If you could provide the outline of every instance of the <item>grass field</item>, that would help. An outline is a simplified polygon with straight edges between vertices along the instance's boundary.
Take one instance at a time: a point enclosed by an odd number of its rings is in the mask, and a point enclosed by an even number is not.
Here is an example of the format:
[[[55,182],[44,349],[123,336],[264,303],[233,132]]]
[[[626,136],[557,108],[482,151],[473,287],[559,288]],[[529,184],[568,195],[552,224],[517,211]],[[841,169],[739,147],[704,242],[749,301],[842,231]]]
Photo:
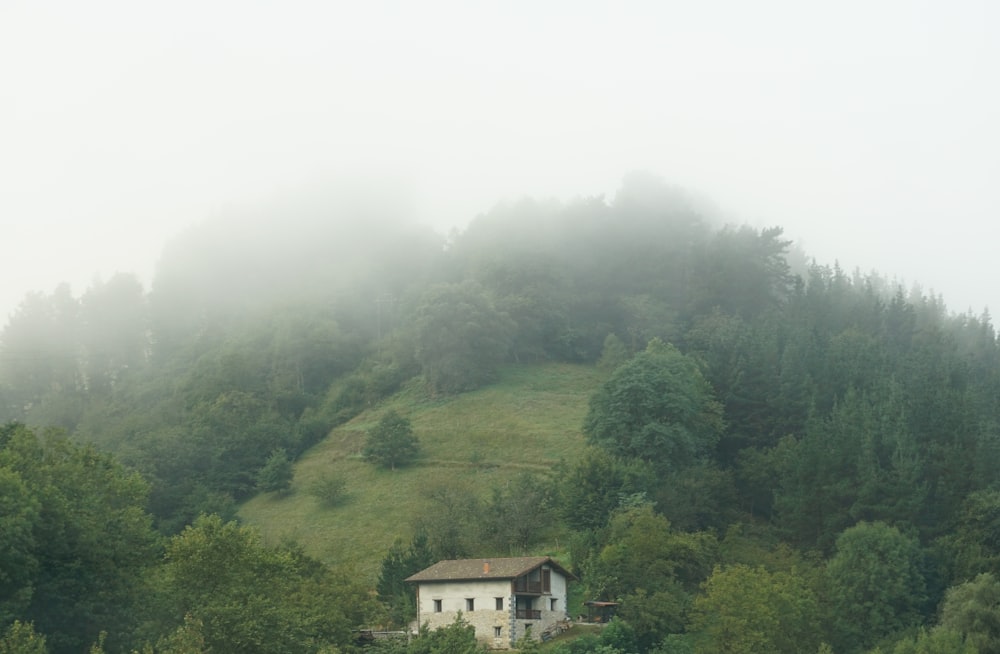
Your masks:
[[[548,471],[561,460],[574,461],[584,442],[580,429],[590,397],[599,384],[602,376],[591,366],[548,363],[505,367],[495,384],[463,395],[436,398],[427,395],[420,384],[413,383],[398,394],[338,428],[296,462],[294,480],[289,494],[262,494],[242,505],[240,519],[259,528],[266,542],[273,543],[289,537],[302,545],[308,553],[332,565],[345,565],[373,581],[380,561],[396,537],[411,538],[413,519],[427,508],[426,491],[443,479],[458,480],[484,492],[522,470]],[[390,407],[410,419],[421,446],[421,455],[416,464],[392,471],[379,469],[360,458],[366,433]],[[323,476],[334,476],[346,482],[346,499],[335,507],[324,507],[307,489]]]

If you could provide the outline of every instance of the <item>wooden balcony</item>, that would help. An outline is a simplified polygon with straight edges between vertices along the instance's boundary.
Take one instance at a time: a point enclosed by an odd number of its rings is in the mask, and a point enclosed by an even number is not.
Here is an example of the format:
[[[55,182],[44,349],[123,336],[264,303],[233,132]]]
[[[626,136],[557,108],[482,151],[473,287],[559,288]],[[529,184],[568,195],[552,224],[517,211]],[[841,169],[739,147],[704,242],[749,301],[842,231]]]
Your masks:
[[[551,574],[549,569],[537,569],[519,577],[514,580],[514,589],[516,593],[543,594],[551,592]]]
[[[525,609],[519,609],[521,608],[515,610],[516,618],[518,619],[541,620],[541,610]]]
[[[515,583],[515,592],[520,593],[528,593],[541,594],[548,591],[548,589],[544,588],[541,581],[530,581],[522,577],[517,579]]]

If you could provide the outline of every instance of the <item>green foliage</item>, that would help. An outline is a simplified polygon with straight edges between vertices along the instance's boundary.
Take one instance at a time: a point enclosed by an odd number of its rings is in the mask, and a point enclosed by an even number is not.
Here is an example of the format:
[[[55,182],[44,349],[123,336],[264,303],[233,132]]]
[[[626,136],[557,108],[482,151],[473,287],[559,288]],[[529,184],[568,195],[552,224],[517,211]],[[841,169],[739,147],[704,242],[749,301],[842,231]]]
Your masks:
[[[605,338],[600,357],[597,364],[599,369],[606,372],[611,372],[621,365],[628,359],[629,355],[627,348],[620,338],[616,335],[612,333]]]
[[[495,297],[495,308],[510,318],[514,327],[511,336],[511,353],[515,361],[522,362],[550,358],[565,358],[561,338],[566,333],[567,311],[571,296],[568,279],[556,262],[541,258],[534,254],[519,254],[497,255],[495,249],[491,258],[482,264],[476,264],[475,278]]]
[[[437,559],[457,559],[474,555],[480,549],[479,542],[481,507],[479,499],[470,483],[445,478],[434,480],[421,490],[428,503],[427,507],[414,521],[415,530],[426,534],[432,551]]]
[[[101,631],[98,636],[97,641],[91,644],[88,650],[88,654],[105,654],[105,645],[107,637],[107,632]]]
[[[39,561],[37,555],[35,533],[40,519],[40,499],[33,494],[17,471],[0,466],[0,624],[8,624],[28,606],[32,592],[32,580],[38,572]]]
[[[389,644],[389,647],[378,647],[377,651],[388,651],[385,653],[400,654],[486,654],[490,650],[484,645],[479,644],[476,640],[473,627],[459,614],[453,623],[430,631],[425,625],[421,629],[418,637],[406,646]]]
[[[828,419],[811,421],[802,440],[786,454],[785,467],[776,503],[781,523],[795,541],[828,549],[839,531],[860,520],[884,520],[892,524],[916,526],[927,489],[919,449],[905,422],[898,386],[889,384],[878,393],[867,396],[849,390],[843,400],[836,405]]]
[[[209,456],[218,457],[214,473],[225,488],[238,497],[244,496],[253,488],[255,480],[252,471],[258,469],[272,452],[286,443],[285,438],[291,430],[288,424],[268,403],[262,395],[245,391],[236,390],[225,392],[195,407],[196,415],[192,425],[197,438],[209,448]]]
[[[837,539],[835,553],[827,565],[827,586],[832,609],[832,624],[838,636],[839,648],[850,650],[870,646],[882,638],[899,630],[919,624],[926,601],[926,589],[922,569],[922,556],[917,540],[883,523],[861,523],[843,532]]]
[[[74,395],[84,386],[79,367],[79,302],[72,296],[68,285],[62,284],[49,297],[37,292],[27,295],[0,333],[0,383],[8,388],[12,406],[8,407],[9,415],[0,416],[1,420],[26,420],[33,404],[53,395]],[[76,415],[71,424],[61,425],[70,430],[75,424]]]
[[[957,632],[944,628],[939,627],[931,630],[922,628],[918,630],[915,636],[902,638],[889,650],[884,650],[889,654],[984,654],[997,650],[979,649]],[[872,654],[876,654],[883,650],[875,649]]]
[[[694,654],[695,650],[692,640],[689,635],[683,634],[670,634],[653,650],[651,650],[651,654]]]
[[[80,299],[80,336],[83,353],[84,369],[87,388],[92,392],[108,392],[131,371],[139,370],[145,365],[149,348],[149,317],[143,286],[134,276],[118,273],[106,282],[95,282]]]
[[[294,548],[264,546],[256,532],[233,522],[225,523],[217,516],[203,516],[169,543],[159,589],[161,607],[158,633],[168,633],[186,625],[189,637],[198,625],[207,650],[270,653],[312,652],[321,646],[346,644],[349,640],[351,629],[364,622],[373,611],[366,590],[347,578],[338,575]]]
[[[271,404],[264,391],[228,390],[215,395],[216,383],[204,376],[197,379],[207,384],[201,391],[191,388],[193,406],[171,406],[162,421],[127,426],[129,444],[125,450],[134,466],[142,470],[153,482],[150,507],[158,517],[161,531],[171,533],[186,525],[201,512],[222,512],[257,489],[258,474],[276,448],[295,452],[296,429]],[[242,357],[228,357],[219,364],[231,371],[242,370],[247,363]],[[174,410],[185,415],[180,425],[172,425]],[[218,370],[215,364],[206,364],[206,374]],[[209,399],[201,398],[202,392],[209,394]]]
[[[421,490],[431,504],[416,520],[415,526],[418,532],[425,534],[430,548],[439,559],[452,559],[488,553],[501,556],[523,555],[552,532],[555,515],[555,491],[552,482],[534,473],[520,472],[486,489],[484,496],[468,483],[440,479]]]
[[[676,529],[688,531],[709,530],[722,530],[737,518],[738,494],[733,482],[733,473],[709,461],[696,463],[684,469],[663,474],[657,485],[654,495],[657,506]]]
[[[775,480],[780,479],[780,473],[785,471],[786,459],[789,450],[794,448],[797,442],[793,436],[785,436],[774,447],[763,450],[751,447],[739,450],[732,470],[733,480],[738,496],[737,504],[746,515],[769,517],[773,516],[775,497]]]
[[[599,639],[601,645],[619,652],[632,652],[636,651],[638,647],[635,630],[626,622],[616,617],[602,630]]]
[[[456,393],[475,389],[495,379],[497,365],[509,355],[514,324],[506,314],[497,310],[482,288],[471,282],[435,286],[425,293],[413,316],[416,359],[431,390],[437,393]]]
[[[662,471],[684,469],[710,454],[723,428],[721,406],[714,400],[712,390],[693,360],[681,354],[675,347],[655,340],[642,352],[615,370],[612,376],[592,398],[584,429],[591,442],[618,456],[649,462]]]
[[[319,557],[358,563],[357,579],[370,579],[393,537],[421,524],[435,558],[559,550],[569,543],[587,589],[614,594],[641,650],[680,651],[711,641],[687,619],[713,564],[743,564],[779,589],[791,574],[824,599],[838,652],[858,651],[870,643],[912,651],[960,649],[955,629],[914,630],[950,584],[953,605],[977,574],[997,569],[1000,469],[1000,351],[989,315],[948,315],[942,299],[905,291],[881,278],[813,264],[791,279],[780,229],[726,228],[713,234],[695,203],[656,179],[630,175],[612,201],[592,198],[566,203],[525,201],[496,207],[449,240],[365,220],[361,236],[288,212],[278,233],[239,217],[243,241],[211,223],[170,248],[148,296],[133,276],[117,275],[74,298],[67,287],[28,296],[0,334],[0,418],[64,428],[71,439],[114,452],[151,485],[148,505],[163,533],[176,533],[202,512],[240,513],[265,528],[268,543],[294,533]],[[0,625],[34,623],[54,651],[84,651],[91,642],[115,652],[130,648],[150,606],[177,599],[174,588],[164,596],[141,480],[96,451],[36,435],[19,428],[0,430]],[[425,464],[402,475],[384,475],[352,458],[373,406],[393,407],[418,425]],[[249,639],[258,628],[322,634],[283,614],[286,609],[307,616],[305,580],[274,591],[259,624],[236,619],[265,602],[251,578],[246,597],[232,589],[212,598]],[[222,628],[221,609],[188,615],[161,607],[146,636],[149,651],[207,651]],[[835,552],[822,581],[800,564],[833,552],[838,536],[859,522],[891,524],[934,555],[917,563],[923,586],[892,547],[866,543]],[[250,500],[262,488],[281,489],[290,466],[271,455],[284,450],[307,493]],[[993,604],[976,594],[960,605],[988,628]],[[547,360],[598,362],[596,367],[499,365]],[[598,377],[607,377],[585,422],[580,393],[592,393]],[[237,567],[283,558],[266,549]],[[405,382],[422,372],[433,397]],[[580,652],[620,648],[581,640]],[[707,533],[729,533],[721,554]],[[349,486],[353,502],[328,512]],[[271,562],[292,579],[301,569]],[[581,423],[595,449],[581,448]]]
[[[143,649],[141,654],[209,654],[204,636],[204,626],[202,622],[189,614],[184,617],[183,623],[172,632],[160,637],[157,641],[155,648],[148,643]]]
[[[615,513],[582,567],[587,596],[599,599],[617,600],[621,602],[620,615],[634,630],[634,639],[643,650],[649,649],[669,633],[677,633],[683,630],[691,595],[709,573],[718,548],[714,537],[706,533],[685,533],[672,530],[667,520],[653,511],[651,506],[647,504],[623,509]]]
[[[416,600],[414,587],[404,582],[408,577],[432,565],[435,561],[425,533],[417,533],[408,546],[404,546],[402,540],[397,539],[381,562],[376,588],[379,599],[388,607],[390,624],[399,627],[405,626],[416,617]]]
[[[263,466],[257,473],[257,488],[262,492],[284,492],[290,488],[294,473],[292,463],[286,451],[282,447],[274,450]]]
[[[517,555],[525,554],[529,547],[542,540],[550,530],[555,513],[554,489],[551,483],[535,474],[523,472],[501,486],[495,487],[482,512],[483,541],[496,551]]]
[[[343,502],[347,496],[347,483],[345,479],[333,474],[328,474],[314,481],[309,487],[309,493],[320,501],[323,506],[329,508],[336,506]]]
[[[332,431],[329,438],[297,459],[295,488],[302,488],[278,503],[267,497],[254,498],[240,508],[240,518],[260,526],[267,539],[295,538],[316,558],[353,565],[363,577],[374,581],[382,558],[397,536],[407,539],[422,526],[438,559],[466,556],[502,556],[504,551],[487,552],[476,512],[464,510],[473,498],[480,508],[491,498],[493,486],[501,487],[522,472],[531,471],[543,477],[562,460],[571,462],[585,448],[578,427],[586,410],[587,397],[597,387],[599,376],[592,366],[547,363],[530,366],[504,366],[500,383],[478,391],[429,401],[417,379],[389,402]],[[421,440],[421,463],[402,474],[384,472],[356,457],[359,440],[389,407],[410,418]],[[313,484],[329,475],[345,480],[349,499],[330,511],[308,493]],[[531,552],[550,553],[571,539],[557,518],[544,528],[549,540]],[[480,462],[471,466],[469,462],[472,451],[480,452]]]
[[[558,644],[554,647],[536,646],[538,651],[543,651],[549,654],[633,654],[644,650],[636,649],[637,645],[629,644],[623,647],[616,646],[607,642],[605,636],[610,636],[616,639],[620,630],[609,624],[607,628],[612,630],[608,635],[603,632],[600,637],[586,634],[568,642]],[[628,626],[618,620],[616,625],[620,625],[622,630],[628,630]]]
[[[1000,582],[993,573],[982,573],[972,580],[948,589],[941,608],[940,627],[961,635],[974,651],[984,654],[1000,654]]]
[[[937,540],[936,545],[941,557],[947,564],[948,578],[956,580],[970,579],[980,573],[997,569],[1000,564],[1000,491],[990,489],[971,493],[964,499],[955,530]]]
[[[138,475],[127,471],[110,456],[96,452],[93,448],[76,446],[55,433],[40,437],[27,428],[11,425],[0,430],[0,483],[20,505],[1,519],[9,530],[0,535],[0,577],[4,592],[0,605],[5,617],[33,623],[54,651],[80,651],[96,639],[100,630],[108,631],[116,648],[127,642],[138,623],[144,579],[155,560],[158,543],[148,515],[143,508],[148,487]]]
[[[564,520],[575,529],[591,530],[603,527],[615,510],[633,498],[645,496],[653,484],[653,473],[650,467],[639,462],[625,461],[612,455],[603,449],[592,447],[587,449],[576,463],[562,469],[557,484],[560,491],[560,511]]]
[[[648,586],[656,590],[645,591],[642,587],[623,597],[619,615],[631,627],[638,651],[647,651],[669,634],[678,634],[684,631],[687,616],[689,612],[692,596],[679,583],[652,583]]]
[[[399,465],[404,465],[411,462],[417,455],[419,451],[419,442],[414,434],[410,421],[393,410],[389,410],[380,419],[376,426],[369,431],[363,453],[365,458],[383,467],[387,467],[393,470]]]
[[[716,233],[707,244],[705,255],[697,261],[693,281],[694,291],[692,300],[699,313],[706,313],[715,307],[745,318],[752,318],[761,312],[780,305],[787,296],[791,278],[785,255],[791,242],[781,239],[783,231],[779,226],[758,231],[748,226],[737,228],[725,228]]]
[[[327,429],[344,423],[398,390],[404,382],[420,372],[419,366],[413,358],[412,346],[405,338],[395,337],[377,357],[366,359],[351,373],[342,378],[330,387],[330,392],[321,407]],[[326,436],[325,430],[320,437]]]
[[[815,650],[819,645],[820,616],[816,594],[805,581],[793,572],[769,572],[763,568],[739,564],[723,568],[717,567],[704,585],[704,593],[694,599],[690,628],[697,634],[697,652],[730,652],[737,654],[795,653]]]
[[[293,302],[276,311],[256,310],[218,322],[205,318],[196,342],[165,344],[156,332],[153,357],[146,346],[138,363],[127,363],[127,370],[99,375],[111,381],[87,390],[79,403],[84,416],[77,423],[78,437],[118,451],[132,465],[142,470],[152,484],[151,507],[163,532],[174,533],[203,510],[218,511],[256,491],[257,474],[275,449],[284,449],[293,458],[326,435],[337,417],[320,403],[333,379],[355,367],[363,355],[362,341],[339,325],[328,306]],[[118,325],[127,306],[118,290],[108,298],[110,285],[89,291],[82,302],[84,319],[98,325]],[[44,398],[47,416],[72,413],[68,397],[59,403]],[[78,364],[90,379],[98,375],[88,371],[92,361],[86,358]]]
[[[33,624],[14,620],[5,630],[0,638],[0,654],[48,654],[45,637],[35,631]]]
[[[592,633],[585,633],[565,642],[561,642],[548,646],[546,650],[550,654],[589,654],[596,651],[601,647],[599,639],[597,635]]]

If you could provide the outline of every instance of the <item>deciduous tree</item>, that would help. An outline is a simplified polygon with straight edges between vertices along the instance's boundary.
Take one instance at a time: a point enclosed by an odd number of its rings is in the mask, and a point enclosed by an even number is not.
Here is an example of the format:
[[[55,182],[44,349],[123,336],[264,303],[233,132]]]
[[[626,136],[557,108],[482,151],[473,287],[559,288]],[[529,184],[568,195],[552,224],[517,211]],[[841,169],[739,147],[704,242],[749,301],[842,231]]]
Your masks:
[[[412,429],[410,421],[393,410],[389,410],[380,419],[376,426],[369,431],[363,454],[365,458],[383,467],[387,467],[393,470],[399,465],[403,465],[412,461],[419,452],[419,442]]]
[[[926,604],[926,588],[921,566],[922,558],[918,541],[883,523],[860,523],[842,532],[836,542],[835,553],[827,565],[827,583],[833,613],[831,622],[838,635],[839,649],[852,650],[862,647],[869,647],[880,639],[901,629],[919,624]]]
[[[933,629],[920,628],[914,637],[908,635],[896,642],[891,650],[887,649],[876,648],[872,654],[923,654],[985,654],[993,650],[978,649],[960,633],[944,628],[938,627]]]
[[[972,580],[948,589],[941,607],[940,626],[964,636],[966,641],[980,654],[1000,654],[1000,582],[993,573],[982,573]]]
[[[820,618],[816,594],[803,579],[793,572],[769,572],[763,568],[739,564],[723,568],[717,567],[704,585],[704,593],[695,598],[690,629],[696,634],[697,652],[747,654],[795,653],[813,651],[818,647]]]
[[[683,469],[709,454],[720,436],[723,426],[721,405],[714,399],[712,390],[694,361],[680,353],[675,347],[654,340],[639,354],[615,370],[611,377],[591,399],[589,411],[584,423],[584,429],[590,441],[615,455],[649,462],[662,471]]]
[[[127,643],[138,621],[142,582],[155,562],[158,540],[152,529],[150,516],[144,510],[147,485],[137,474],[125,470],[114,458],[90,448],[77,446],[58,433],[41,436],[22,426],[7,426],[0,431],[0,479],[5,499],[18,500],[19,506],[1,520],[5,531],[0,537],[0,581],[4,586],[0,612],[17,611],[17,616],[45,634],[49,648],[56,652],[81,651],[97,639],[100,630],[107,630],[115,648]],[[0,510],[13,509],[0,499]],[[12,563],[22,567],[9,569]]]
[[[237,651],[252,654],[289,654],[315,652],[326,646],[347,644],[351,631],[369,617],[373,608],[366,590],[350,579],[336,574],[321,563],[307,557],[296,547],[284,546],[273,548],[263,545],[257,532],[234,522],[225,523],[217,516],[203,516],[170,541],[158,590],[163,609],[159,617],[159,633],[168,633],[194,620],[201,625],[201,632],[207,651]]]
[[[0,654],[48,654],[45,637],[35,631],[33,624],[14,620],[0,636]]]
[[[652,485],[654,476],[652,468],[639,462],[626,462],[614,456],[605,449],[590,447],[576,463],[562,470],[558,484],[560,509],[564,520],[572,527],[583,530],[594,530],[604,526],[614,511],[636,497],[644,497]]]

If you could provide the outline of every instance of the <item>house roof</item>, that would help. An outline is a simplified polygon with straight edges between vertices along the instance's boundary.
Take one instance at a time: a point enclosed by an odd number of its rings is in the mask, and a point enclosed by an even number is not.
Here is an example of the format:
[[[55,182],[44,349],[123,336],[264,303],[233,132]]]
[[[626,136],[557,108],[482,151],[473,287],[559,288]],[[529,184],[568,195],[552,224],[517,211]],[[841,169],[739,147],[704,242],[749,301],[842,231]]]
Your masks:
[[[514,579],[546,563],[569,579],[575,579],[575,577],[552,559],[544,556],[539,557],[490,558],[476,559],[443,560],[409,577],[404,581],[411,582],[460,581],[498,579]]]

